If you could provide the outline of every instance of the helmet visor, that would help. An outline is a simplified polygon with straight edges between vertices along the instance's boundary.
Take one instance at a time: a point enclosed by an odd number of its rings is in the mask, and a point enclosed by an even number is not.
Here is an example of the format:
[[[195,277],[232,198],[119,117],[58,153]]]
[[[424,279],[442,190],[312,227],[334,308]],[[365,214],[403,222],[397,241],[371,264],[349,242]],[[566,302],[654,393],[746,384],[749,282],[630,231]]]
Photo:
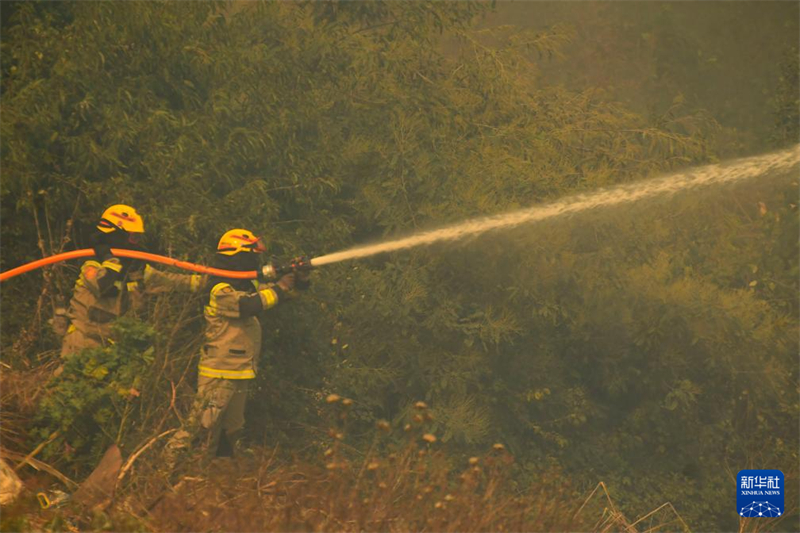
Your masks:
[[[255,253],[262,253],[266,251],[266,247],[264,246],[263,241],[258,237],[255,241],[245,246],[251,251]]]

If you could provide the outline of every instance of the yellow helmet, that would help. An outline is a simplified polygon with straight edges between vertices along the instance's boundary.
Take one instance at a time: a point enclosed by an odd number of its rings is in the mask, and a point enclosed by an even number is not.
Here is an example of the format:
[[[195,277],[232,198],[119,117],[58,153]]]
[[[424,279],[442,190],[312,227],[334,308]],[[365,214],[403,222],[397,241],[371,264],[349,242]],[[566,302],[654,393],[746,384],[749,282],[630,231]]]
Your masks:
[[[218,244],[217,253],[225,255],[234,255],[240,252],[249,252],[260,253],[266,250],[261,240],[251,232],[245,229],[233,229],[226,232],[221,238]]]
[[[110,233],[117,230],[122,230],[128,233],[144,233],[144,222],[142,217],[136,211],[133,207],[122,204],[117,204],[106,209],[102,215],[97,227],[102,233]]]

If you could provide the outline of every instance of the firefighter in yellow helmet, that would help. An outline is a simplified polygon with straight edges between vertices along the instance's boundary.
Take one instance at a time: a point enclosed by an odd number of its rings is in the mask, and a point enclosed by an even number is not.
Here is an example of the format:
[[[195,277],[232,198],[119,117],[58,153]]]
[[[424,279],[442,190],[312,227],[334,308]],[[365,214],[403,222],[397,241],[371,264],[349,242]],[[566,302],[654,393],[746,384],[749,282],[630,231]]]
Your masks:
[[[84,262],[74,288],[67,315],[70,323],[62,342],[61,356],[65,358],[85,348],[104,346],[110,341],[113,322],[130,308],[132,293],[159,292],[170,290],[198,291],[202,284],[202,276],[163,273],[140,261],[116,257],[110,252],[111,248],[124,249],[141,249],[140,242],[145,230],[143,217],[133,207],[117,203],[104,211],[96,227],[98,231],[94,237],[94,257]]]
[[[258,359],[261,349],[261,326],[258,316],[263,312],[296,295],[295,289],[306,290],[310,284],[306,273],[286,274],[275,283],[270,283],[263,279],[251,280],[212,277],[207,285],[209,290],[204,312],[206,322],[205,342],[200,356],[198,378],[198,390],[188,429],[201,429],[200,434],[208,456],[232,456],[238,436],[244,425],[244,416],[248,385],[256,376]],[[259,255],[266,250],[261,240],[247,229],[233,229],[224,234],[218,244],[214,267],[227,270],[262,272]],[[190,432],[182,429],[169,441],[167,462],[175,463],[175,452],[188,448]]]

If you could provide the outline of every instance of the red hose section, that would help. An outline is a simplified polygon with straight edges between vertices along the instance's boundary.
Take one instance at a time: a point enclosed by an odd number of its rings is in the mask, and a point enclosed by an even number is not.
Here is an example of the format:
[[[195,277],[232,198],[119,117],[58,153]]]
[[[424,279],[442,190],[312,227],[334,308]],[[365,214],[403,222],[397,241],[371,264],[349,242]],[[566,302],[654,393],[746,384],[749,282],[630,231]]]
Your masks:
[[[138,259],[159,263],[203,274],[227,278],[244,279],[253,279],[257,277],[256,271],[231,271],[209,267],[145,252],[123,249],[112,248],[111,253],[116,256]],[[95,256],[94,249],[83,249],[63,253],[37,260],[4,272],[0,273],[0,282],[24,273],[56,263],[72,259]]]

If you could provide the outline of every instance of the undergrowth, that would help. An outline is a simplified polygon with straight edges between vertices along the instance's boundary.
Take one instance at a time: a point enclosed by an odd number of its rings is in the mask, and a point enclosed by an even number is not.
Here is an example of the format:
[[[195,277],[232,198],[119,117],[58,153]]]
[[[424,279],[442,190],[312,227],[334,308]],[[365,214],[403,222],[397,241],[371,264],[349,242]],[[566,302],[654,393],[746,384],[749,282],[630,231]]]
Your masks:
[[[164,471],[155,445],[137,458],[129,475],[118,484],[113,499],[91,510],[72,503],[39,510],[33,492],[45,484],[41,477],[28,480],[29,489],[14,506],[3,510],[2,531],[9,531],[401,531],[689,531],[686,525],[669,503],[634,522],[618,511],[603,482],[588,494],[580,492],[557,468],[543,469],[535,481],[523,486],[513,480],[514,458],[500,442],[476,457],[455,457],[429,432],[433,418],[427,405],[419,401],[409,423],[395,429],[385,420],[377,423],[372,444],[365,452],[346,445],[347,418],[353,402],[331,394],[327,399],[331,423],[326,437],[317,443],[320,452],[311,458],[288,457],[276,448],[257,447],[241,451],[236,458],[205,461],[198,456],[180,467],[180,477]],[[405,438],[395,438],[400,431]]]

